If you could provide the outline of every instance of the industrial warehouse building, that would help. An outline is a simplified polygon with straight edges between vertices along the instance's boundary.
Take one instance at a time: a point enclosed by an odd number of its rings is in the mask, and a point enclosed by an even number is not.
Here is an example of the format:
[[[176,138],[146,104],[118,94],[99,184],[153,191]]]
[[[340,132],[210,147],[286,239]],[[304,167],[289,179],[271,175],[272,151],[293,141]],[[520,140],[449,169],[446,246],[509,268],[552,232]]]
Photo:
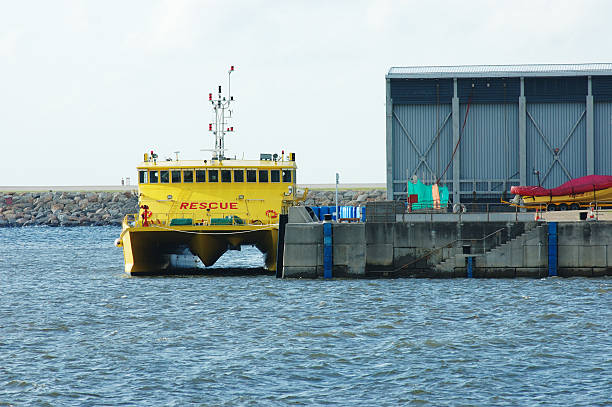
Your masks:
[[[508,198],[511,185],[541,185],[548,188],[555,187],[571,179],[591,174],[612,175],[612,64],[575,64],[571,65],[520,65],[421,67],[393,67],[386,76],[386,118],[387,198],[394,200],[406,200],[407,183],[416,176],[425,183],[436,183],[447,186],[453,203],[498,202],[504,196]]]

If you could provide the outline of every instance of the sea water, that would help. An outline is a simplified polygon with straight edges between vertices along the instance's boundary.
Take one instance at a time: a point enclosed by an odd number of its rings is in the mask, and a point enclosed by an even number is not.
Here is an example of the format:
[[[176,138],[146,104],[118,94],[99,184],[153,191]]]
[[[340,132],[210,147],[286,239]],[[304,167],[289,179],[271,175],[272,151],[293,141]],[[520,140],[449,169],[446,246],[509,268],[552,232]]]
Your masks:
[[[572,278],[492,280],[461,279],[449,280],[412,279],[366,280],[281,280],[270,276],[216,277],[209,276],[130,278],[123,273],[122,250],[112,246],[121,229],[112,227],[42,228],[0,228],[0,405],[107,405],[111,406],[132,405],[264,405],[473,406],[496,405],[604,406],[612,404],[612,279]],[[261,267],[264,261],[256,249],[248,249],[220,258],[220,267]]]

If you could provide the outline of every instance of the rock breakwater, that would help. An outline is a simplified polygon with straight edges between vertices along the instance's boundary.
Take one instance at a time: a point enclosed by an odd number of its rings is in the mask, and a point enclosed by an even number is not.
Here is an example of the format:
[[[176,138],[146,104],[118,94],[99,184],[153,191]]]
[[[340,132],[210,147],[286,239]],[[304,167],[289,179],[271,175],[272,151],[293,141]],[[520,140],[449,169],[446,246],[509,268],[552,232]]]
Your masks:
[[[138,201],[136,192],[98,192],[86,191],[78,192],[56,191],[46,192],[24,192],[2,193],[0,203],[0,227],[43,226],[93,226],[120,225],[125,215],[138,212]],[[368,202],[386,200],[385,190],[371,190],[365,191],[343,190],[338,193],[339,205],[348,205],[357,206],[364,205]],[[335,192],[326,190],[315,190],[309,192],[308,197],[304,204],[311,206],[322,206],[335,205]]]
[[[58,192],[26,192],[3,194],[0,203],[0,226],[89,226],[120,225],[126,213],[137,213],[137,197],[135,193],[129,192]]]
[[[338,191],[338,204],[341,206],[365,206],[366,202],[381,201],[386,200],[386,189],[372,189],[370,190],[342,190]],[[331,206],[335,205],[335,190],[310,190],[304,204],[307,206]]]

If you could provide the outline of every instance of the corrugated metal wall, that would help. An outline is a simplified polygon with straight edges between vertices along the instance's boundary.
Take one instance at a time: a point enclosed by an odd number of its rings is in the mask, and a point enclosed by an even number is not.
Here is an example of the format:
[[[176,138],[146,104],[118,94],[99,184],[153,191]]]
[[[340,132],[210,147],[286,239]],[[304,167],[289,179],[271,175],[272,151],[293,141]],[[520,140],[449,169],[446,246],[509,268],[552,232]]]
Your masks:
[[[471,104],[459,148],[461,156],[461,178],[465,180],[476,179],[509,179],[518,176],[518,167],[519,163],[518,152],[518,104]],[[466,116],[467,104],[460,104],[461,127]],[[472,191],[472,187],[465,189],[467,185],[461,185],[461,191]]]
[[[528,185],[537,185],[537,176],[533,173],[533,169],[539,170],[542,181],[542,186],[549,188],[555,187],[573,178],[586,175],[586,136],[585,103],[527,103],[527,181]],[[553,151],[559,149],[558,160],[556,160]],[[568,176],[563,167],[568,171]]]
[[[452,131],[451,104],[427,105],[394,105],[393,114],[393,163],[393,180],[406,180],[407,169],[411,176],[415,174],[421,179],[430,180],[439,175],[450,160],[452,152]],[[452,177],[452,167],[447,172],[446,178]],[[425,157],[427,165],[420,160],[421,156]],[[439,138],[435,140],[439,127]]]
[[[605,175],[612,175],[612,103],[594,103],[594,124],[595,150],[595,173]]]
[[[540,77],[536,78],[525,78],[525,95],[528,101],[534,103],[555,102],[583,102],[587,93],[588,82],[587,77]]]
[[[520,179],[519,115],[520,78],[458,78],[457,83],[457,95],[459,99],[458,124],[461,132],[469,100],[470,106],[459,149],[459,190],[461,202],[471,202],[474,190],[480,198],[499,197]],[[536,185],[538,180],[533,171],[538,169],[543,187],[556,187],[569,179],[587,175],[587,109],[588,77],[525,77],[526,121],[526,172],[524,176],[528,185]],[[394,197],[398,199],[405,197],[407,172],[427,181],[435,179],[451,160],[454,143],[453,139],[452,110],[453,80],[446,78],[434,79],[390,79],[390,94],[393,108],[391,122],[391,167]],[[612,76],[592,77],[593,110],[594,166],[596,174],[612,175]],[[452,162],[445,176],[445,184],[453,191],[453,167]],[[439,125],[441,129],[438,142],[433,142]]]
[[[468,78],[468,79],[458,79],[458,96],[462,101],[466,103],[470,100],[472,104],[483,103],[509,103],[516,102],[520,94],[520,78]]]
[[[392,80],[391,96],[395,104],[450,104],[453,93],[453,83],[452,79],[405,79],[401,80]]]

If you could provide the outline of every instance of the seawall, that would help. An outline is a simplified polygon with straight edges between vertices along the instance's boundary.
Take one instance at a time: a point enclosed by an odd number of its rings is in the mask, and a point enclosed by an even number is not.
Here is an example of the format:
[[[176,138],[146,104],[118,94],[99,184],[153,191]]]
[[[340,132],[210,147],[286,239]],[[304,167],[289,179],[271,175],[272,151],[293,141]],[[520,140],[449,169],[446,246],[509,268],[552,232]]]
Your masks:
[[[595,221],[535,222],[532,214],[497,213],[494,219],[487,219],[487,214],[441,214],[426,216],[415,214],[398,215],[396,222],[370,222],[351,224],[331,223],[331,239],[326,243],[321,222],[306,222],[291,214],[299,208],[291,208],[285,235],[284,249],[286,254],[283,269],[283,277],[296,278],[323,278],[326,267],[324,254],[327,245],[332,254],[328,267],[334,277],[362,278],[367,277],[463,278],[468,277],[491,278],[508,278],[523,277],[540,278],[557,275],[564,277],[580,276],[591,277],[612,276],[612,221]]]

